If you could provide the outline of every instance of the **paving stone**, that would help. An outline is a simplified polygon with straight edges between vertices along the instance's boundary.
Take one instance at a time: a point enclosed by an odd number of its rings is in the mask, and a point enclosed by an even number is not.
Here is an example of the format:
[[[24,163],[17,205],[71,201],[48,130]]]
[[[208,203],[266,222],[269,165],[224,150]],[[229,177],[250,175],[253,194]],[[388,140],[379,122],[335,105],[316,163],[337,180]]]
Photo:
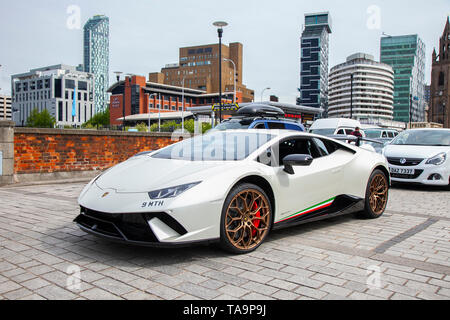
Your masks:
[[[172,300],[177,298],[183,295],[184,293],[162,285],[156,285],[158,286],[153,286],[147,289],[146,292],[147,292],[154,295],[166,300]]]
[[[249,291],[245,289],[235,286],[230,285],[226,285],[218,289],[218,291],[226,295],[234,297],[239,298],[249,293]]]
[[[54,285],[48,285],[50,286],[43,287],[37,290],[36,289],[36,293],[45,298],[49,300],[68,300],[76,298],[78,296],[73,293],[67,290],[66,290]]]
[[[7,282],[0,283],[0,294],[4,294],[18,289],[22,287],[21,286],[14,282],[10,281],[5,281]]]
[[[209,300],[213,299],[219,295],[220,295],[217,291],[206,288],[201,286],[186,282],[184,282],[174,287],[175,289],[188,294],[198,297],[202,299]]]
[[[91,284],[119,296],[130,292],[135,291],[136,290],[132,287],[126,284],[110,278],[103,278],[101,279],[96,281]]]
[[[91,289],[80,293],[80,295],[90,300],[121,300],[123,299],[119,297],[110,293],[110,292],[103,290],[99,288],[93,288]]]
[[[21,285],[31,290],[36,290],[45,286],[50,285],[50,282],[40,278],[35,278],[21,283]]]

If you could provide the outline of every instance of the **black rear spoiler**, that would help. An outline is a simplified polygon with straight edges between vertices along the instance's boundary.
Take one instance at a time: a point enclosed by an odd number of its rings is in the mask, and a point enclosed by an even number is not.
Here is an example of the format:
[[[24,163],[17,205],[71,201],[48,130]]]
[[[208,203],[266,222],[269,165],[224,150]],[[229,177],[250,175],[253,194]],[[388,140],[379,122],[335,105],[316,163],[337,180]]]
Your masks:
[[[334,135],[328,137],[337,140],[347,141],[351,142],[355,142],[358,147],[361,145],[361,141],[368,142],[370,142],[379,144],[384,145],[384,143],[374,139],[365,138],[363,137],[359,137],[351,135]]]

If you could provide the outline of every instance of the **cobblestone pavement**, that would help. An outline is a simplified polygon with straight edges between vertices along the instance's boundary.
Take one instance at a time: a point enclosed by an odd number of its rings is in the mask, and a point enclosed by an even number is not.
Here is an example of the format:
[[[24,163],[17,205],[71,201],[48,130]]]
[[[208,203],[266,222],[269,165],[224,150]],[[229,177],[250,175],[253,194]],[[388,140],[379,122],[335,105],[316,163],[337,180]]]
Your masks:
[[[245,299],[450,299],[450,191],[421,187],[395,188],[391,190],[391,197],[386,214],[378,220],[369,221],[347,216],[273,232],[268,240],[256,252],[242,256],[232,256],[211,245],[169,250],[135,247],[111,243],[84,233],[71,222],[79,212],[76,199],[83,186],[81,183],[0,188],[0,299]]]

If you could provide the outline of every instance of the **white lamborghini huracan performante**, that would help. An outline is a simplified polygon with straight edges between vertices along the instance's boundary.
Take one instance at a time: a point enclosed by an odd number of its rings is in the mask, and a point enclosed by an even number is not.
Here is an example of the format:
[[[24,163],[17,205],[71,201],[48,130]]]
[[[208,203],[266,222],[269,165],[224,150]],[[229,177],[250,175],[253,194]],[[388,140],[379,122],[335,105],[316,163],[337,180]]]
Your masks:
[[[84,189],[79,198],[82,213],[74,220],[84,231],[112,240],[141,245],[158,246],[186,245],[198,242],[220,242],[223,248],[234,253],[245,253],[253,251],[261,245],[271,230],[350,213],[357,213],[367,218],[379,218],[384,212],[387,204],[390,181],[387,161],[383,156],[369,150],[321,136],[291,131],[259,130],[237,130],[222,132],[216,132],[183,141],[154,152],[140,154],[108,170],[90,182]]]

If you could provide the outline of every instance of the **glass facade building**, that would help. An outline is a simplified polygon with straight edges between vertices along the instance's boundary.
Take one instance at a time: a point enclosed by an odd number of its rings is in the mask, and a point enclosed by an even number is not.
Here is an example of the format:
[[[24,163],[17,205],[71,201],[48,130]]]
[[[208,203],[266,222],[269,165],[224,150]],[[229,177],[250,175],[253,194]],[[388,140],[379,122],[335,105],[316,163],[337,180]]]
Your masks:
[[[409,122],[411,113],[411,122],[421,122],[425,121],[425,106],[426,104],[424,95],[425,77],[425,45],[418,35],[406,35],[404,36],[389,36],[381,38],[380,55],[380,61],[393,67],[394,71],[394,121]],[[410,98],[412,101],[412,107],[410,111]]]
[[[84,27],[84,71],[90,73],[94,74],[95,86],[94,100],[96,112],[100,112],[106,109],[109,101],[107,91],[109,87],[109,18],[102,15],[98,15],[88,20]]]
[[[305,24],[301,39],[301,50],[300,89],[299,87],[300,96],[297,100],[297,105],[301,105],[310,107],[321,108],[325,110],[324,116],[326,117],[328,101],[328,78],[329,34],[332,32],[331,27],[331,18],[329,13],[318,13],[314,14],[305,14]]]

